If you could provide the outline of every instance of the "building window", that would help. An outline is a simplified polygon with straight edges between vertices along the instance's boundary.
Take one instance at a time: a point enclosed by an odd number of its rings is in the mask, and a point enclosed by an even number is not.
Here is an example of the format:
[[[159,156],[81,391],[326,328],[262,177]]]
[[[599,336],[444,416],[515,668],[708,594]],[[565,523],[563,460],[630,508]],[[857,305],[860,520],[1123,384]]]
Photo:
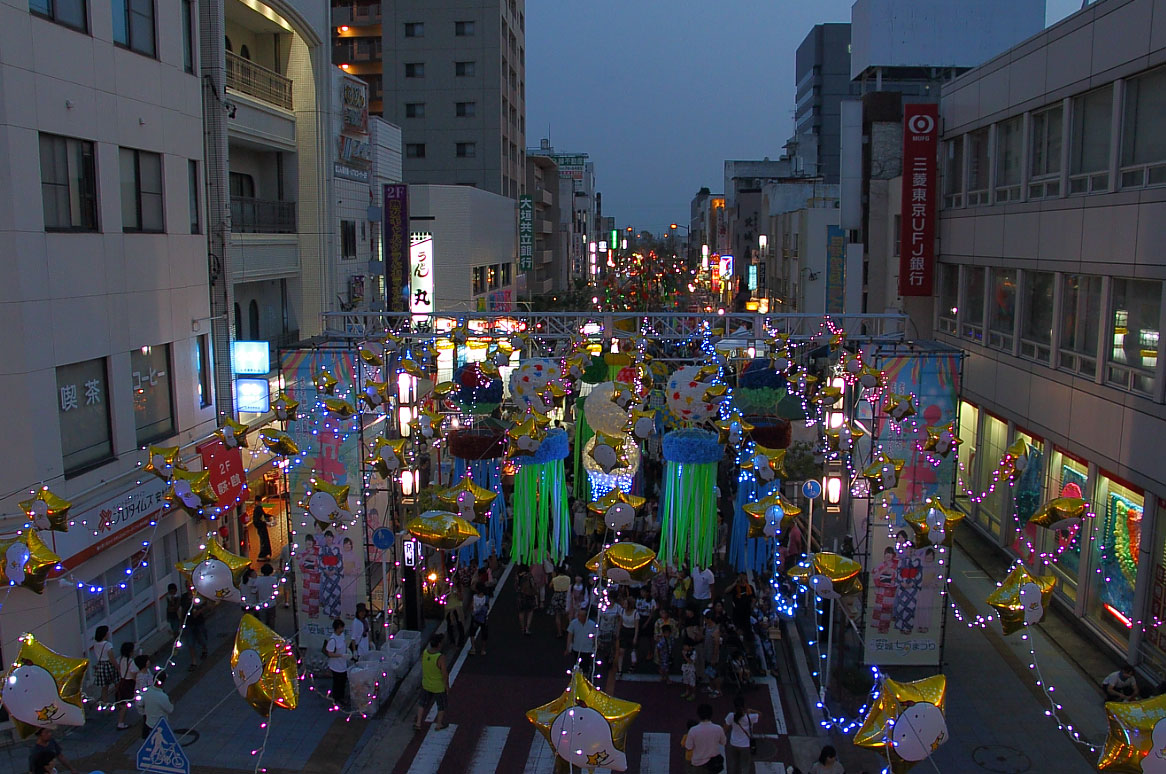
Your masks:
[[[996,124],[996,170],[995,193],[997,202],[1017,201],[1020,197],[1021,165],[1023,126],[1023,117],[1018,117]]]
[[[955,334],[957,330],[959,279],[960,266],[952,264],[939,264],[939,291],[938,328],[943,332]],[[788,231],[784,236],[789,237]]]
[[[1099,331],[1101,327],[1101,277],[1086,275],[1065,275],[1062,283],[1061,330],[1059,368],[1092,378],[1096,376],[1096,361]]]
[[[147,346],[130,352],[134,415],[138,447],[174,435],[170,370],[170,344],[156,346]]]
[[[425,102],[418,102],[416,103],[405,103],[405,118],[423,118],[425,115]]]
[[[404,37],[409,38],[419,38],[424,37],[424,23],[415,22],[413,23],[404,23]]]
[[[188,193],[190,228],[190,234],[196,234],[201,233],[201,227],[198,162],[194,160],[188,160]]]
[[[1166,133],[1162,130],[1166,121],[1166,67],[1161,67],[1153,71],[1127,81],[1125,87],[1124,112],[1122,132],[1121,167],[1122,187],[1137,187],[1166,184]]]
[[[483,266],[477,266],[472,269],[472,291],[474,295],[484,293],[488,289],[487,284],[487,267]]]
[[[965,481],[976,481],[975,465],[980,456],[976,453],[979,443],[978,429],[979,411],[977,407],[965,401],[960,401],[959,410],[959,429],[958,436],[964,442],[957,447],[958,462]],[[955,502],[966,513],[971,514],[973,505],[968,486],[956,486]]]
[[[486,268],[487,274],[487,279],[488,289],[495,290],[500,287],[500,265],[492,265]]]
[[[209,343],[209,336],[205,334],[195,337],[193,353],[194,358],[193,369],[197,379],[198,402],[199,408],[207,408],[212,404],[213,400],[211,373],[211,353]]]
[[[156,56],[154,0],[112,0],[113,20],[113,37],[115,43],[141,54],[152,57]]]
[[[471,101],[469,102],[459,102],[455,103],[455,112],[457,117],[472,117],[476,116],[476,102]]]
[[[1106,379],[1110,385],[1147,395],[1153,395],[1154,375],[1157,363],[1162,286],[1161,281],[1114,278],[1111,282],[1110,304],[1112,345],[1109,350]]]
[[[957,207],[962,206],[964,189],[963,150],[964,139],[962,136],[944,143],[944,166],[943,170],[944,178],[944,207]]]
[[[509,263],[503,263],[500,267],[500,280],[501,286],[505,287],[512,284],[512,276],[513,266]]]
[[[30,0],[29,8],[32,13],[44,17],[64,26],[83,32],[88,32],[87,23],[86,0]]]
[[[476,143],[472,142],[458,142],[456,145],[456,156],[460,158],[474,158],[476,155]]]
[[[986,128],[968,134],[968,168],[967,201],[968,206],[988,203],[989,173],[989,133]]]
[[[991,272],[992,290],[989,303],[988,326],[988,344],[992,347],[1005,350],[1012,350],[1015,320],[1015,308],[1017,289],[1017,273],[1015,269],[993,268]]]
[[[98,227],[94,143],[87,141],[41,133],[39,137],[42,198],[46,231],[62,230],[96,231]]]
[[[123,232],[163,232],[162,157],[158,154],[121,147],[119,156],[120,162],[122,213]]]
[[[1048,364],[1050,360],[1055,278],[1054,273],[1025,271],[1024,276],[1024,292],[1021,307],[1020,356]]]
[[[405,63],[405,78],[424,78],[424,63],[418,62],[413,63]]]
[[[1032,133],[1030,149],[1031,156],[1029,198],[1036,199],[1059,196],[1060,190],[1061,156],[1063,132],[1063,108],[1059,106],[1032,115]]]
[[[1072,127],[1070,151],[1070,171],[1069,193],[1084,193],[1108,190],[1108,177],[1113,89],[1111,84],[1072,99]]]
[[[357,256],[356,222],[353,220],[341,220],[340,224],[341,240],[341,257],[345,260],[354,260]]]
[[[193,74],[194,70],[194,59],[193,12],[191,0],[182,0],[181,5],[183,40],[183,54],[184,68],[185,72]]]
[[[1008,427],[1006,422],[983,411],[982,416],[983,425],[976,456],[980,457],[974,490],[978,493],[987,493],[980,500],[976,509],[975,521],[997,539],[1001,538],[1004,524],[1004,517],[1011,517],[1010,498],[1012,487],[998,485],[995,479],[998,474],[996,462],[1002,458],[1009,444],[1008,437]]]
[[[110,418],[107,396],[106,359],[100,358],[56,368],[57,391],[57,403],[61,437],[63,465],[66,476],[82,472],[113,458]]]
[[[464,37],[475,36],[474,21],[455,21],[455,36]]]
[[[229,172],[229,192],[232,197],[251,198],[255,198],[255,189],[254,178],[250,175],[244,173],[234,172]]]
[[[476,74],[476,63],[473,61],[460,61],[455,63],[455,76],[460,77],[474,77]]]
[[[407,143],[405,147],[406,155],[407,158],[414,158],[418,159],[426,157],[425,143]]]
[[[1102,629],[1121,642],[1127,641],[1135,619],[1139,617],[1134,611],[1134,593],[1139,560],[1137,549],[1142,538],[1144,507],[1144,496],[1141,490],[1135,489],[1104,473],[1099,473],[1097,480],[1097,496],[1091,502],[1098,521],[1094,538],[1089,544],[1098,572],[1093,573],[1088,589],[1086,609],[1086,616],[1102,625]]]
[[[961,321],[961,335],[974,341],[982,343],[986,296],[985,287],[985,269],[981,267],[964,266],[962,274],[963,294]]]

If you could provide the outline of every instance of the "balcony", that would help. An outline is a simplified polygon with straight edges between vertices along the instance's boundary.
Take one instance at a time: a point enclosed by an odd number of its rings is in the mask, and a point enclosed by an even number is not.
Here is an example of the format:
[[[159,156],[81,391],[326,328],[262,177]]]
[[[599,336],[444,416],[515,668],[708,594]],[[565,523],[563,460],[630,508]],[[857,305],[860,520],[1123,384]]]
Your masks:
[[[247,95],[289,111],[293,109],[292,94],[292,80],[280,74],[259,65],[232,52],[226,52],[226,86]]]
[[[233,233],[288,234],[296,233],[296,202],[264,200],[246,197],[231,196],[231,220]]]

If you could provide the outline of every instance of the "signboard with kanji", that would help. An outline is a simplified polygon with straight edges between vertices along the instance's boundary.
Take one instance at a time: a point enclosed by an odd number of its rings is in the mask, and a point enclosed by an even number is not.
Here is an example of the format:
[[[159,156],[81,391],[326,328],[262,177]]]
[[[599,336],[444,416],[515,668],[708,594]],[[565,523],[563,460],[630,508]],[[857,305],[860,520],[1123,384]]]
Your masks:
[[[827,225],[826,286],[825,313],[837,314],[844,312],[845,278],[845,233],[841,227],[836,225]]]
[[[901,237],[898,293],[902,296],[931,296],[933,292],[935,253],[935,204],[937,185],[938,107],[934,104],[909,104],[904,106]]]
[[[519,272],[530,272],[533,268],[534,224],[534,217],[533,197],[529,195],[520,195],[518,204],[519,246]]]
[[[385,268],[385,288],[386,310],[399,312],[407,310],[406,299],[409,288],[409,213],[407,184],[385,184],[384,189],[383,253]]]
[[[410,312],[426,317],[434,311],[433,245],[434,241],[431,233],[416,233],[411,235],[410,260]]]
[[[246,483],[246,478],[240,449],[236,447],[228,449],[221,440],[216,439],[199,445],[196,449],[202,459],[204,468],[209,474],[211,485],[218,499],[217,504],[220,507],[232,506],[241,494]]]

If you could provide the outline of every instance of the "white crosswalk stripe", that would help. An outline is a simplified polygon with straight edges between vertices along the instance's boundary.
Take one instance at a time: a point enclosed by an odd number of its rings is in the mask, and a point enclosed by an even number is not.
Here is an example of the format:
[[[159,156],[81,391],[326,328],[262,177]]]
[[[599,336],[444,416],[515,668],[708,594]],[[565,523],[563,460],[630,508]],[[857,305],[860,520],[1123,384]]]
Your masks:
[[[467,774],[492,774],[498,770],[498,766],[510,731],[510,727],[502,726],[487,726],[478,740],[471,758]]]
[[[535,733],[532,739],[530,751],[522,774],[545,774],[553,769],[555,756],[545,738],[539,733]]]
[[[438,730],[431,726],[416,753],[407,774],[436,774],[443,758],[450,745],[457,728],[457,724],[450,724],[446,728]]]

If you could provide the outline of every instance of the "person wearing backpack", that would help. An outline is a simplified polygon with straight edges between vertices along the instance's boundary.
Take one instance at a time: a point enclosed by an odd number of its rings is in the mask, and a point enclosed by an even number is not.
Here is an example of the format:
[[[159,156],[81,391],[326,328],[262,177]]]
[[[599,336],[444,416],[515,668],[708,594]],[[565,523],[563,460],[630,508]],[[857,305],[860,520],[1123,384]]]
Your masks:
[[[734,709],[725,717],[724,728],[728,739],[725,747],[727,774],[751,774],[753,770],[753,757],[756,747],[754,728],[760,720],[760,712],[746,707],[744,696],[739,693],[734,699]]]

